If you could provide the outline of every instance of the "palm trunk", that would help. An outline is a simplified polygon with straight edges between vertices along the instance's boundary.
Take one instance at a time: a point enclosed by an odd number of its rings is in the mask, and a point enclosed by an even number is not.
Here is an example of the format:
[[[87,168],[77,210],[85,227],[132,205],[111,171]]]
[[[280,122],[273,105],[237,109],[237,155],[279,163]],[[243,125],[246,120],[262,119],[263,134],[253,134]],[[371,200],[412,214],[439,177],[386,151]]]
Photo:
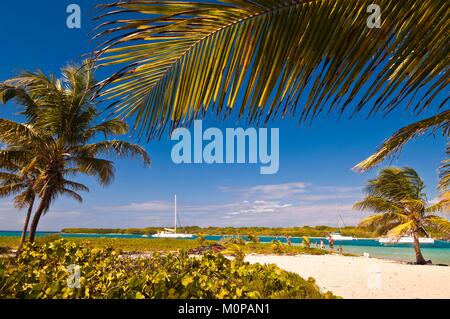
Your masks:
[[[36,211],[33,219],[31,224],[29,240],[32,244],[35,240],[37,227],[41,217],[44,211],[49,205],[48,200],[49,202],[49,198],[50,197],[45,194],[44,194]]]
[[[420,265],[422,265],[427,264],[427,263],[423,256],[421,252],[420,244],[419,240],[418,235],[415,231],[413,234],[414,241],[414,245],[416,258],[416,263]]]
[[[27,233],[28,227],[32,212],[34,204],[34,197],[32,201],[33,202],[31,202],[27,212],[26,218],[24,224],[23,230],[22,232],[21,239],[17,253],[18,254],[20,253],[22,249],[25,242]]]

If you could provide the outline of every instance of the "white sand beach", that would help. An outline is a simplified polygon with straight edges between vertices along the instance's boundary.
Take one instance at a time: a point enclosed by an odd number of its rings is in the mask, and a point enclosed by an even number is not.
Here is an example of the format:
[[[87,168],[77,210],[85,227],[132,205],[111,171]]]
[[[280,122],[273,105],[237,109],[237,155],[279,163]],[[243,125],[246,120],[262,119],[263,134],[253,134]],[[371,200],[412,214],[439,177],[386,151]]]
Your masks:
[[[410,265],[383,259],[360,257],[350,257],[335,255],[324,255],[320,256],[310,255],[288,256],[264,255],[248,255],[246,261],[253,263],[274,263],[284,270],[295,272],[305,278],[311,277],[315,278],[319,287],[325,291],[330,291],[344,298],[370,299],[375,298],[399,299],[406,298],[450,298],[450,267],[436,266],[427,265],[427,266]]]

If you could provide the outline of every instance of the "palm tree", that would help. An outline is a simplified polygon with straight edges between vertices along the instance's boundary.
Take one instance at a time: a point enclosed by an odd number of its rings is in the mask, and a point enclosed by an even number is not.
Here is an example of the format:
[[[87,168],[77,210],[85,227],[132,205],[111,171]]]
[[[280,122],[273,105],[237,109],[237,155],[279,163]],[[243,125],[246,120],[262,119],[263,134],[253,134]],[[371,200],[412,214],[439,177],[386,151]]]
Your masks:
[[[25,242],[29,223],[32,213],[36,195],[33,188],[34,182],[36,178],[35,172],[24,175],[20,173],[20,168],[14,162],[9,162],[6,166],[6,171],[0,171],[0,197],[7,197],[15,195],[14,204],[16,208],[21,209],[27,208],[27,213],[25,219],[20,242],[18,249],[19,254]],[[0,151],[1,154],[5,151]],[[0,160],[2,157],[0,154]]]
[[[88,191],[87,186],[67,179],[79,174],[83,174],[96,177],[102,185],[108,185],[114,179],[114,163],[99,156],[140,157],[146,166],[151,162],[145,150],[140,146],[124,141],[107,139],[113,135],[128,133],[128,125],[122,120],[117,118],[100,122],[100,113],[96,110],[94,101],[95,93],[95,82],[91,63],[87,62],[80,66],[68,66],[62,70],[62,78],[58,79],[54,76],[47,77],[40,71],[33,73],[27,72],[0,85],[0,94],[3,104],[14,98],[25,107],[23,113],[28,121],[24,124],[0,118],[0,142],[23,153],[10,153],[3,159],[5,163],[24,156],[28,159],[27,164],[20,170],[23,175],[35,169],[38,162],[38,173],[33,184],[33,189],[40,199],[31,224],[29,241],[34,242],[37,227],[42,215],[46,213],[57,197],[61,195],[69,196],[78,201],[83,201],[78,191]],[[103,135],[105,140],[99,141]]]
[[[140,1],[123,1],[101,6],[106,11],[100,18],[103,22],[99,27],[98,37],[104,40],[96,54],[100,66],[117,66],[121,70],[102,82],[103,96],[118,102],[115,106],[116,113],[134,117],[136,127],[149,138],[161,133],[168,125],[172,127],[190,123],[192,119],[204,115],[209,109],[227,116],[233,111],[251,123],[265,122],[276,116],[298,116],[300,121],[310,121],[323,111],[337,110],[342,113],[352,104],[352,113],[366,111],[370,114],[392,111],[403,103],[419,114],[432,106],[439,111],[449,99],[439,95],[448,86],[448,29],[450,25],[448,0],[425,1],[421,0],[380,0],[376,2],[381,10],[381,28],[369,28],[371,0],[226,0],[216,1],[192,0],[163,2],[144,0]]]
[[[435,213],[449,210],[450,206],[450,197],[444,197],[438,202],[434,204],[429,204],[424,193],[425,184],[414,169],[406,167],[405,168],[389,167],[381,170],[376,178],[369,181],[365,190],[367,195],[362,201],[355,204],[354,209],[366,211],[371,211],[377,213],[363,220],[359,225],[361,227],[366,227],[382,235],[386,235],[394,239],[398,239],[402,236],[409,235],[413,237],[417,264],[427,264],[421,252],[419,240],[419,236],[428,236],[427,230],[432,229],[450,234],[450,222],[446,219],[435,215]]]

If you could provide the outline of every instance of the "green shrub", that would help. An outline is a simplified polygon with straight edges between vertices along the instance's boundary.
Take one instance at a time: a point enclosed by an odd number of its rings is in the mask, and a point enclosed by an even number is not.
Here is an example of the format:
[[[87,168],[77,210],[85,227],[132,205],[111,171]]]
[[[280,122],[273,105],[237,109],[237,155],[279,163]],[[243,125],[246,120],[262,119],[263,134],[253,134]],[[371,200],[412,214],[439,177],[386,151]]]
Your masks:
[[[306,248],[310,248],[311,246],[310,238],[306,236],[304,236],[302,242],[302,246]]]
[[[266,265],[241,263],[226,259],[223,255],[206,253],[202,258],[189,258],[186,253],[161,255],[155,254],[149,258],[128,258],[122,256],[111,248],[92,248],[86,245],[81,245],[61,239],[43,245],[27,244],[18,259],[10,259],[8,264],[0,263],[0,298],[170,298],[335,298],[332,293],[321,293],[312,279],[305,280],[296,274],[284,271],[274,265]],[[67,283],[68,275],[68,268],[72,263],[81,267],[80,288],[69,288]]]
[[[272,244],[271,243],[271,247],[275,253],[280,254],[284,253],[286,249],[285,245],[279,240],[274,240]]]
[[[226,238],[223,238],[219,240],[219,244],[226,246],[231,245],[245,245],[246,243],[246,241],[240,237],[230,237]]]
[[[45,244],[61,239],[60,235],[58,234],[53,234],[49,235],[46,235],[42,237],[38,237],[36,240],[38,244]]]

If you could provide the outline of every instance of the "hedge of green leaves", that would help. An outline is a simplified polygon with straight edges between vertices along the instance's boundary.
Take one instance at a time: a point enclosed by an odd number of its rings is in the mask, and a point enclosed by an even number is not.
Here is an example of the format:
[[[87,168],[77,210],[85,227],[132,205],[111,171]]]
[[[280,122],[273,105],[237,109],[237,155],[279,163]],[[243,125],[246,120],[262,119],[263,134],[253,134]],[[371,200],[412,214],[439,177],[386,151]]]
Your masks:
[[[111,248],[104,249],[92,248],[63,240],[57,240],[40,246],[36,244],[28,244],[19,257],[0,264],[0,298],[181,298],[334,298],[333,294],[320,292],[313,279],[305,280],[296,274],[284,271],[274,265],[251,264],[230,260],[219,254],[208,254],[198,258],[189,258],[186,253],[161,255],[155,254],[149,258],[136,258],[124,257]],[[69,265],[80,265],[80,288],[68,288],[69,271]]]

